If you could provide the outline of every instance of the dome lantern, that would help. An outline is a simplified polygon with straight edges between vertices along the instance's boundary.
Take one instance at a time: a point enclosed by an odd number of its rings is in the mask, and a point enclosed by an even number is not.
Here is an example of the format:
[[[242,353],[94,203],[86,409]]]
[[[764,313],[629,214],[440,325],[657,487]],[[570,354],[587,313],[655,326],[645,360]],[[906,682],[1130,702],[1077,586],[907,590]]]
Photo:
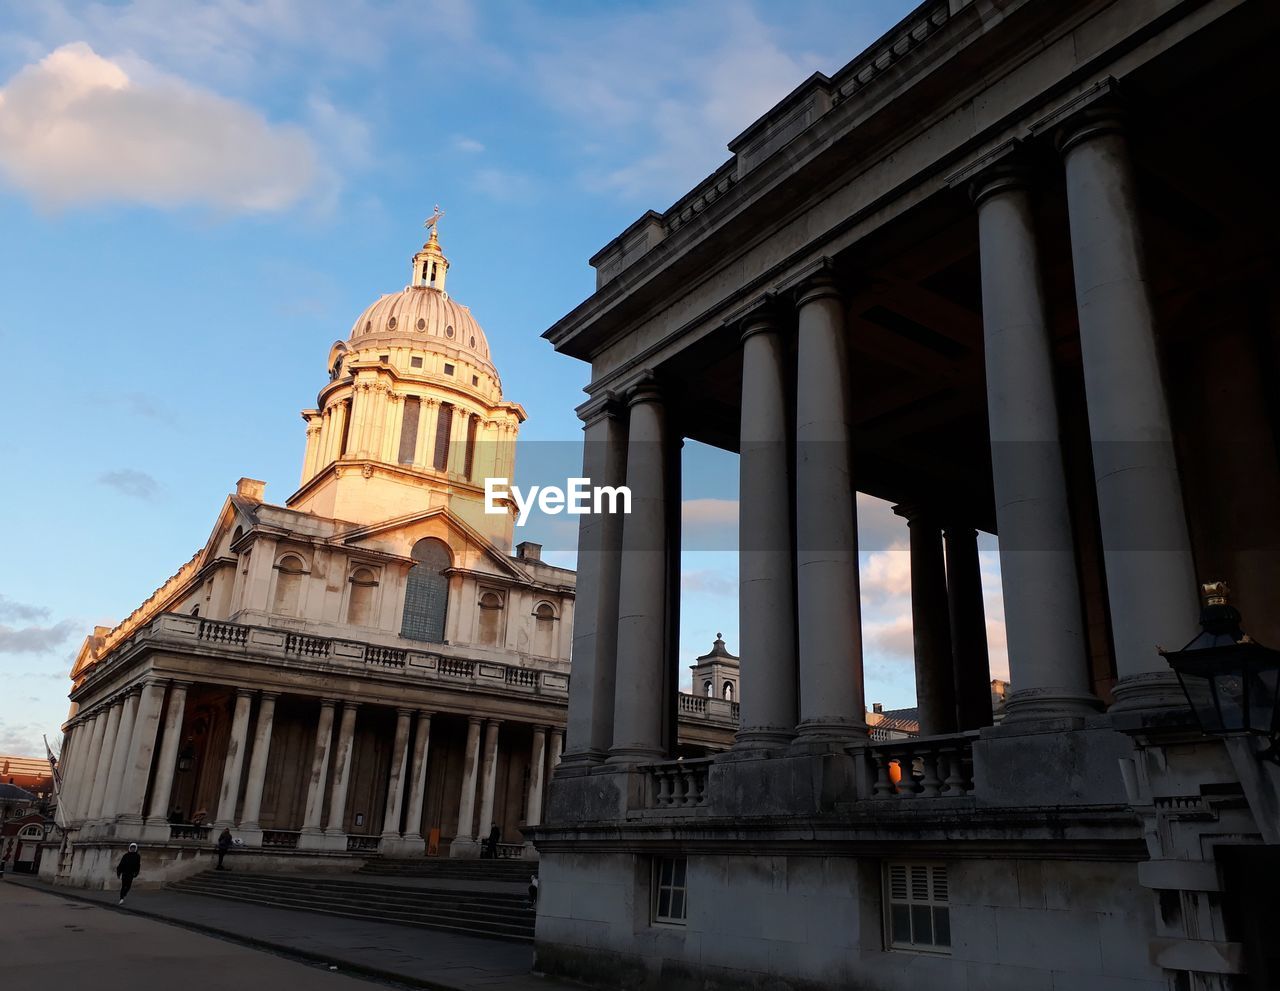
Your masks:
[[[449,263],[442,250],[438,239],[437,228],[439,221],[445,213],[436,204],[433,214],[424,224],[430,231],[429,238],[420,251],[413,255],[410,285],[444,291],[447,271]]]

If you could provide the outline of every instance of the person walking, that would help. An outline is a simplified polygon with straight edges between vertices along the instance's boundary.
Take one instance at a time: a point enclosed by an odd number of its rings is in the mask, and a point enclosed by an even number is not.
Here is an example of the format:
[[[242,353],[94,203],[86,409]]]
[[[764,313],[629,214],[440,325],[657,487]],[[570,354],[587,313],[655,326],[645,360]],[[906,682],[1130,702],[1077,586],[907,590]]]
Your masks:
[[[137,843],[130,843],[127,851],[122,857],[116,869],[116,873],[121,882],[120,895],[118,905],[122,905],[129,893],[133,882],[140,872],[140,857]]]
[[[225,827],[217,841],[217,854],[218,860],[216,870],[225,870],[223,862],[226,855],[231,849],[233,845],[232,835],[229,828]]]

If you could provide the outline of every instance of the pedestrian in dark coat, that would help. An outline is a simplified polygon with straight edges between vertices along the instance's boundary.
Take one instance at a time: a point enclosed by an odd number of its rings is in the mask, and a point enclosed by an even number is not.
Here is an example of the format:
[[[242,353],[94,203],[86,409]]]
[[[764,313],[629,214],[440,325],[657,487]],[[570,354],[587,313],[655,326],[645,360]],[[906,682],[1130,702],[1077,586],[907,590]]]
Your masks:
[[[140,858],[137,843],[130,843],[127,851],[122,857],[116,869],[116,873],[121,883],[119,904],[123,904],[130,891],[133,882],[140,872]]]
[[[223,861],[226,855],[231,849],[233,845],[232,835],[229,828],[224,828],[217,841],[217,853],[218,861],[216,870],[224,870]]]

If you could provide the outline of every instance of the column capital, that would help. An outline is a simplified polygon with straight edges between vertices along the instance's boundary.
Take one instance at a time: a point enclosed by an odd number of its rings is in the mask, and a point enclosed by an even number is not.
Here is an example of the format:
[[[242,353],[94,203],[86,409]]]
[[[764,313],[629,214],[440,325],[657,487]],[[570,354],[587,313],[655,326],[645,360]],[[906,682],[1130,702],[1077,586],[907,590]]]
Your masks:
[[[485,721],[487,727],[499,727],[503,724],[504,720],[495,718],[487,718]]]
[[[396,707],[396,713],[398,718],[408,719],[412,717],[415,711],[412,707]]]
[[[252,699],[257,693],[256,689],[248,687],[238,687],[236,690],[236,695],[237,699],[244,698]]]
[[[794,294],[795,307],[799,309],[811,303],[824,299],[842,298],[836,279],[834,261],[830,258],[824,255],[802,271],[793,279],[788,287]]]
[[[943,525],[939,522],[939,512],[936,507],[926,503],[904,503],[893,506],[892,510],[894,514],[905,519],[909,527],[919,524],[941,530]]]
[[[468,718],[468,722],[470,725],[479,726],[484,720],[481,716],[471,715]]]
[[[430,721],[434,714],[434,711],[420,709],[415,711],[419,721]]]
[[[1105,77],[1031,125],[1030,130],[1033,136],[1051,138],[1059,153],[1064,156],[1081,141],[1100,134],[1117,132],[1123,129],[1124,109],[1120,87],[1114,77]]]
[[[174,678],[169,680],[169,686],[175,690],[187,690],[192,686],[193,681],[184,679]]]
[[[332,709],[336,707],[338,700],[331,698],[321,698],[320,702],[321,708],[328,708]]]
[[[1019,139],[1013,138],[1002,143],[945,179],[950,188],[966,190],[975,206],[979,206],[991,196],[1003,192],[1030,188],[1034,184],[1035,170],[1030,153],[1025,143]]]
[[[263,690],[259,692],[259,696],[262,701],[272,700],[273,701],[281,695],[281,691],[271,690]]]
[[[725,318],[724,325],[739,332],[740,339],[744,340],[753,334],[778,330],[781,318],[781,302],[776,291],[769,290],[761,294]]]
[[[579,406],[575,411],[586,429],[588,428],[605,418],[616,419],[620,417],[625,406],[621,396],[613,390],[607,390],[594,396]],[[500,430],[504,428],[502,424],[496,424]]]
[[[664,392],[655,372],[651,369],[646,369],[631,383],[626,393],[626,402],[628,407],[633,407],[643,403],[661,404],[664,398]]]
[[[359,709],[362,702],[350,700],[342,700],[343,711],[354,711]]]

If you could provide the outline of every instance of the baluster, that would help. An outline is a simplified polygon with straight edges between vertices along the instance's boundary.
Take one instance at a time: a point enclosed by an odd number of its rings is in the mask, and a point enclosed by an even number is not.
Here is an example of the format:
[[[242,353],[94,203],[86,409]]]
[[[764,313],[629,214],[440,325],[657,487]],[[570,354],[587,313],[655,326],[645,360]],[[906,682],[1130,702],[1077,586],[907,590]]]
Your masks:
[[[677,807],[685,807],[688,803],[688,779],[685,769],[678,765],[673,771],[672,794],[672,804]]]
[[[901,749],[894,752],[899,767],[900,777],[897,786],[899,797],[906,798],[914,798],[921,788],[914,775],[914,755],[912,747],[904,745]]]
[[[948,797],[963,797],[966,793],[962,762],[963,758],[963,747],[958,745],[945,748],[943,757],[947,762],[948,771],[945,781],[944,795]]]
[[[873,789],[874,796],[878,798],[888,798],[894,796],[894,787],[890,778],[888,760],[878,751],[873,750],[871,754],[875,767],[875,783]]]
[[[653,773],[657,781],[657,791],[655,797],[655,802],[656,806],[661,807],[671,804],[670,781],[667,772],[661,768],[654,768]]]
[[[930,747],[925,749],[921,756],[922,772],[921,788],[919,796],[925,798],[939,797],[941,790],[941,782],[938,771],[939,750],[935,747]]]

